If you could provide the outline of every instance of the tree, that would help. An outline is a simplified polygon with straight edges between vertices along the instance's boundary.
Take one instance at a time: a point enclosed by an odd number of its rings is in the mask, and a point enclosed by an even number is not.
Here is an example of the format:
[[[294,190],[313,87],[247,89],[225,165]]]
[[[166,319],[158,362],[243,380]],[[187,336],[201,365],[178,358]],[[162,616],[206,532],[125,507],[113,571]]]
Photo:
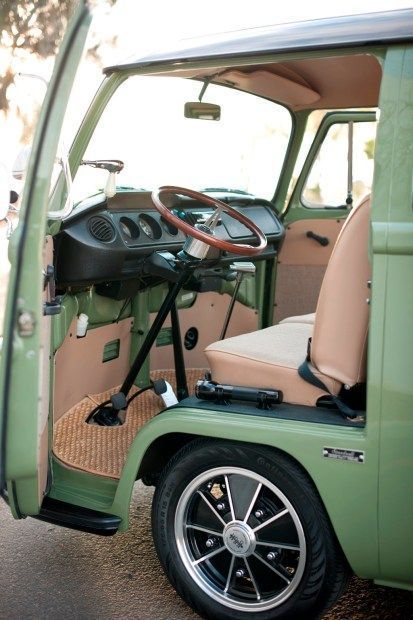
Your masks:
[[[0,45],[9,55],[8,68],[0,79],[0,108],[6,115],[10,108],[10,104],[7,94],[7,90],[13,82],[16,74],[15,64],[14,60],[35,54],[40,60],[49,58],[55,55],[58,49],[68,22],[79,0],[27,0],[23,2],[19,0],[0,0]],[[99,60],[98,44],[90,52],[95,58]],[[105,5],[113,5],[116,0],[105,0]]]
[[[9,109],[9,101],[7,97],[7,90],[14,80],[15,72],[13,59],[26,54],[34,54],[43,59],[55,55],[61,40],[68,21],[78,0],[31,0],[24,2],[16,0],[0,0],[0,16],[1,32],[0,45],[9,53],[10,61],[7,71],[0,80],[0,109],[7,113]]]

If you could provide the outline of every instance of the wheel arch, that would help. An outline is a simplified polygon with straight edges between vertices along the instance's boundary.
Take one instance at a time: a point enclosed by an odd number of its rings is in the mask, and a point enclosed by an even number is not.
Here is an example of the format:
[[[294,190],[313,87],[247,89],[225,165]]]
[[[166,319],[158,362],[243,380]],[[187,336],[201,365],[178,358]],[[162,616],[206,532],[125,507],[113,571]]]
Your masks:
[[[168,433],[168,434],[157,437],[148,447],[142,458],[137,475],[137,479],[141,479],[145,484],[156,484],[158,478],[161,474],[172,458],[176,456],[180,450],[191,443],[194,443],[194,447],[199,442],[209,443],[218,442],[229,442],[245,446],[266,448],[272,452],[278,454],[287,459],[297,467],[306,478],[311,485],[319,500],[323,506],[330,526],[335,535],[335,531],[324,502],[314,479],[310,473],[296,457],[283,449],[267,443],[260,443],[223,437],[214,437],[197,434],[183,433]],[[155,464],[158,471],[152,470]]]
[[[357,497],[370,495],[375,489],[372,479],[375,470],[369,466],[357,467],[352,463],[335,462],[322,458],[323,445],[349,445],[353,448],[365,448],[365,439],[357,430],[299,421],[290,421],[220,412],[177,407],[159,414],[143,427],[133,441],[115,495],[111,512],[122,517],[121,532],[128,529],[130,508],[133,488],[136,480],[141,479],[146,483],[153,484],[170,459],[183,447],[196,440],[222,440],[265,447],[285,456],[301,470],[319,496],[335,535],[353,571],[361,577],[375,578],[378,570],[378,544],[374,532],[377,515],[374,511],[374,502],[367,502],[361,512]],[[354,529],[354,521],[348,516],[359,510],[358,528]]]
[[[324,504],[314,479],[300,461],[287,451],[283,449],[266,442],[257,442],[235,439],[228,437],[217,437],[194,433],[173,432],[158,436],[147,448],[143,455],[137,474],[137,479],[142,479],[144,483],[156,483],[157,479],[169,462],[179,451],[190,443],[205,442],[229,442],[252,446],[257,446],[269,449],[287,458],[298,467],[312,485],[320,500]]]

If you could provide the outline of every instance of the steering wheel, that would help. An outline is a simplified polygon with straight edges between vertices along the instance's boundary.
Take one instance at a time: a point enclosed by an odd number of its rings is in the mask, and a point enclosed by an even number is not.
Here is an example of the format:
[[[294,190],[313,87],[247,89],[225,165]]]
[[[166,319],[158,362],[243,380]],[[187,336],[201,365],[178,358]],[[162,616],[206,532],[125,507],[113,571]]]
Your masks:
[[[254,222],[233,208],[219,200],[193,190],[175,186],[163,186],[152,192],[152,199],[156,208],[163,218],[190,237],[196,239],[198,243],[193,239],[185,244],[184,248],[186,252],[197,258],[203,258],[206,254],[207,249],[201,248],[199,242],[228,252],[248,256],[254,256],[259,254],[267,247],[267,240],[264,234]],[[162,202],[161,197],[166,194],[177,194],[189,197],[214,209],[212,215],[202,224],[193,225],[185,221],[176,215]],[[222,212],[224,212],[247,227],[258,240],[258,245],[240,244],[217,238],[213,233]]]

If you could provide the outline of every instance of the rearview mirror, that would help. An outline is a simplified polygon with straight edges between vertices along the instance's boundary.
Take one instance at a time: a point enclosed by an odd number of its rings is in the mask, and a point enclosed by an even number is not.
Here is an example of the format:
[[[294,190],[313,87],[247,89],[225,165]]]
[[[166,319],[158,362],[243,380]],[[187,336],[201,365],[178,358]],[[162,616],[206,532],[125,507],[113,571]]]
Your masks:
[[[184,109],[184,116],[187,118],[203,120],[212,120],[216,121],[220,120],[221,114],[221,107],[215,104],[202,102],[186,102]]]

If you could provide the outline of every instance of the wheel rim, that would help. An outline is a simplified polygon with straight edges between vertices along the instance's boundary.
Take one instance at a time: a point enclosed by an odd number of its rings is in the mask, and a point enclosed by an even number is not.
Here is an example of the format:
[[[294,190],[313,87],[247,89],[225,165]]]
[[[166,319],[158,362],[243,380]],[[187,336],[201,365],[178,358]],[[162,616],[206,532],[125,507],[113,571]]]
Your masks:
[[[263,611],[282,604],[290,597],[299,584],[304,571],[306,556],[306,544],[303,528],[297,513],[287,497],[271,482],[252,471],[242,468],[219,467],[203,472],[190,482],[179,499],[175,515],[175,536],[179,555],[187,571],[198,586],[216,601],[228,607],[242,611]]]

